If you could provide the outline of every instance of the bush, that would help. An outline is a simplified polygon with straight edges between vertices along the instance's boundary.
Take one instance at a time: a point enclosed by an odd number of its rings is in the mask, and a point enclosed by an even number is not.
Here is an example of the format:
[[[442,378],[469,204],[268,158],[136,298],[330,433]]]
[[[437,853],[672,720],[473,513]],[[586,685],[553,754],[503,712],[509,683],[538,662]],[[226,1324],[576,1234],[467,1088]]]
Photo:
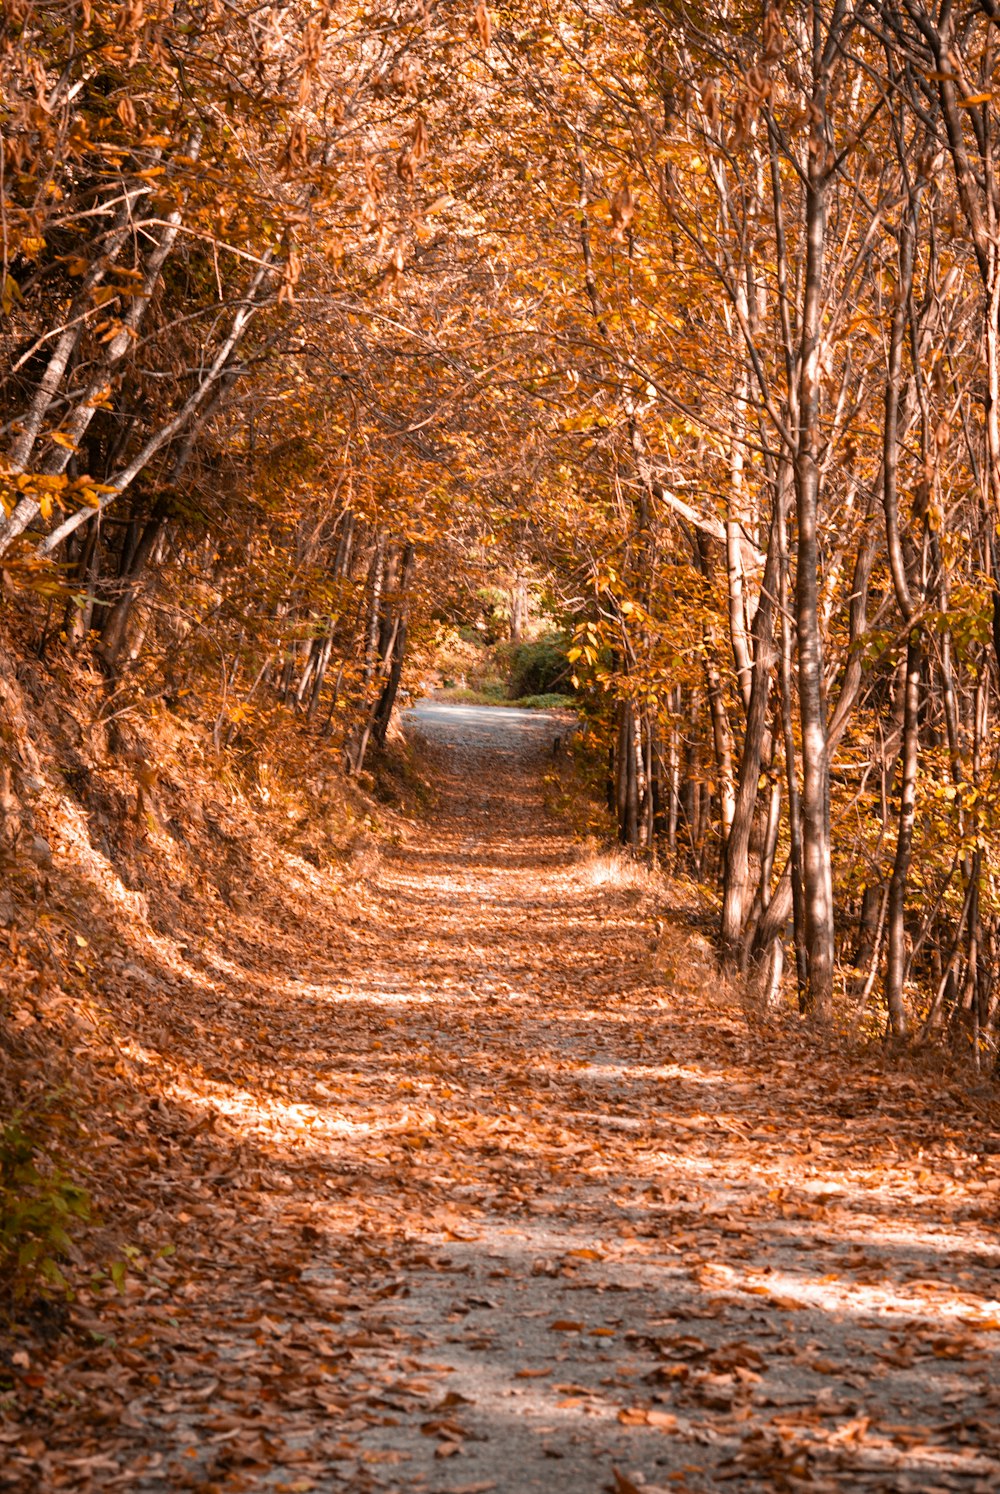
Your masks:
[[[23,1112],[16,1112],[0,1129],[0,1291],[15,1298],[22,1298],[29,1289],[43,1283],[68,1291],[68,1284],[57,1262],[74,1253],[70,1232],[75,1223],[90,1218],[89,1194],[44,1157],[39,1135],[29,1127]]]
[[[571,671],[564,637],[557,633],[549,633],[532,642],[516,645],[510,650],[508,692],[513,699],[557,694],[567,688]]]
[[[548,692],[543,694],[521,697],[511,702],[521,708],[543,710],[561,710],[572,709],[575,703],[571,696],[559,693]]]
[[[454,704],[492,706],[499,706],[511,704],[505,698],[501,688],[492,686],[482,689],[478,689],[450,684],[445,680],[442,690],[438,692],[438,697]]]

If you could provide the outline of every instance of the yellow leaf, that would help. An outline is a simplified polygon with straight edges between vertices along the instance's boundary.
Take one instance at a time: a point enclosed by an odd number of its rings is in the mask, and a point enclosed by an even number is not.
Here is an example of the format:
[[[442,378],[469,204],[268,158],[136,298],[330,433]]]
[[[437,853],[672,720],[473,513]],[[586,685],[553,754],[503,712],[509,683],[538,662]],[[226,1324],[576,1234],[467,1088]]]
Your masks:
[[[0,291],[0,307],[5,315],[9,314],[15,302],[19,303],[23,300],[19,285],[10,274],[5,274],[3,278],[2,287]]]

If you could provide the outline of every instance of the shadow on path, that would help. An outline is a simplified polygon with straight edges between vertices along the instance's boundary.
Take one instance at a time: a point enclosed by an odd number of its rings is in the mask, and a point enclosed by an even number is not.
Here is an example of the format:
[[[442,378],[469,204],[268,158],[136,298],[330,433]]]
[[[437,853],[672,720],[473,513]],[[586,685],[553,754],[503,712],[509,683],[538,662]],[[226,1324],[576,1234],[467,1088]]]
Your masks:
[[[411,716],[439,770],[436,818],[387,855],[360,909],[317,887],[295,926],[276,922],[268,948],[220,935],[168,992],[152,988],[116,1041],[149,1093],[128,1114],[148,1248],[120,1300],[111,1292],[77,1311],[78,1355],[10,1433],[0,1411],[0,1487],[20,1490],[397,1491],[577,1494],[603,1490],[996,1490],[1000,1485],[997,1137],[959,1092],[901,1073],[860,1068],[812,1046],[794,1025],[754,1035],[714,981],[698,933],[681,914],[671,925],[673,976],[666,984],[651,968],[652,898],[615,887],[545,813],[541,780],[554,722],[535,713],[422,704]]]

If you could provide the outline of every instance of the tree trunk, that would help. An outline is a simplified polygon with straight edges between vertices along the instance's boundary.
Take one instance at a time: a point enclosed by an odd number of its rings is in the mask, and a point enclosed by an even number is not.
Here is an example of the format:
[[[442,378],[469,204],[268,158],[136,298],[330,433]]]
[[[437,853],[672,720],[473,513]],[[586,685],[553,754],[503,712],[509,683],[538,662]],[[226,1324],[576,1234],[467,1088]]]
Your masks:
[[[510,641],[515,644],[521,643],[528,620],[528,586],[525,577],[517,576],[512,584],[510,594]]]
[[[795,608],[799,669],[799,708],[802,744],[801,810],[802,814],[804,931],[807,960],[806,1010],[821,1024],[832,1020],[834,957],[834,927],[830,828],[829,769],[823,675],[823,654],[819,607],[819,564],[818,525],[821,472],[821,363],[823,328],[823,277],[826,225],[826,180],[824,175],[827,144],[822,127],[825,80],[814,92],[806,200],[807,251],[804,278],[795,474],[798,543],[795,594]]]
[[[373,736],[378,746],[383,747],[398,692],[405,655],[407,624],[408,595],[415,566],[415,550],[413,544],[406,544],[402,555],[395,623],[392,636],[388,644],[388,677],[373,715]]]
[[[375,550],[372,558],[369,576],[369,597],[362,678],[366,686],[370,684],[374,676],[377,664],[377,651],[381,625],[381,614],[385,567],[386,545],[387,541],[385,531],[380,529],[376,535]]]
[[[159,502],[142,530],[128,559],[127,566],[118,583],[119,595],[108,611],[100,636],[99,653],[105,668],[112,674],[116,673],[120,655],[125,643],[130,615],[143,573],[153,555],[166,523],[166,506]]]
[[[749,849],[758,796],[761,766],[768,737],[768,716],[773,668],[776,656],[773,621],[773,599],[777,590],[781,560],[777,506],[784,502],[781,491],[775,494],[775,519],[772,523],[760,600],[753,624],[753,660],[746,725],[732,823],[726,847],[721,928],[721,942],[726,959],[736,960],[749,902],[750,882]]]
[[[905,902],[912,847],[919,748],[919,720],[922,649],[919,629],[913,627],[909,635],[904,680],[904,711],[900,758],[900,803],[895,857],[890,881],[887,914],[887,961],[885,981],[885,998],[890,1032],[896,1040],[906,1036],[907,1026],[903,989],[907,962],[905,938]]]

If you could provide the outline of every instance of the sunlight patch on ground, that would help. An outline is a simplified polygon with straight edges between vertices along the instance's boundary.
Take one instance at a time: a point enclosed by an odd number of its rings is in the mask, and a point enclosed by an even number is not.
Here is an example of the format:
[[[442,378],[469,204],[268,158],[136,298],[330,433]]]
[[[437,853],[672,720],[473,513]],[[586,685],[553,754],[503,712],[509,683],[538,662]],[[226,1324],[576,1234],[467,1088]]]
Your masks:
[[[820,1155],[810,1158],[811,1177],[803,1178],[797,1167],[799,1160],[794,1151],[782,1149],[780,1138],[776,1137],[761,1164],[749,1163],[745,1158],[738,1159],[739,1179],[764,1191],[783,1188],[793,1181],[795,1188],[805,1190],[807,1182],[819,1193],[837,1191],[837,1205],[861,1204],[874,1210],[880,1203],[889,1213],[901,1203],[939,1205],[939,1196],[933,1193],[923,1194],[904,1170],[893,1176],[891,1165],[857,1169],[850,1178]],[[737,1165],[733,1160],[660,1148],[644,1155],[647,1173],[672,1174],[683,1173],[719,1184],[727,1175],[720,1169]],[[715,1115],[682,1117],[664,1114],[654,1132],[659,1139],[671,1127],[692,1132],[696,1139],[721,1122]],[[744,1138],[738,1128],[732,1127],[732,1134],[738,1140]]]
[[[643,863],[630,856],[614,853],[596,857],[578,875],[578,880],[592,887],[609,887],[617,889],[634,889],[642,891],[657,891],[660,884],[658,874]]]
[[[273,1141],[287,1142],[290,1135],[299,1143],[318,1149],[328,1137],[369,1139],[376,1134],[402,1128],[407,1122],[406,1114],[381,1122],[352,1119],[335,1112],[340,1097],[330,1091],[330,1105],[322,1107],[303,1101],[280,1100],[268,1095],[204,1079],[192,1082],[170,1074],[161,1077],[160,1088],[164,1097],[181,1105],[222,1117],[232,1122],[239,1135],[251,1134]],[[160,1070],[166,1066],[163,1055],[132,1040],[120,1043],[121,1053],[140,1065]],[[311,1086],[322,1094],[325,1086],[317,1079]]]
[[[719,1086],[719,1077],[716,1073],[678,1064],[650,1065],[623,1060],[605,1063],[587,1062],[578,1069],[576,1076],[580,1079],[615,1083],[626,1077],[641,1082],[653,1080],[681,1080],[686,1083]]]
[[[832,1277],[832,1273],[820,1278],[773,1268],[763,1271],[743,1271],[727,1265],[710,1263],[703,1268],[703,1283],[710,1281],[713,1288],[734,1290],[763,1298],[780,1306],[786,1302],[790,1308],[809,1308],[830,1314],[877,1318],[899,1313],[944,1324],[996,1331],[1000,1330],[1000,1301],[969,1295],[931,1300],[925,1295],[895,1284],[851,1281]],[[950,1290],[941,1284],[940,1291]]]
[[[453,1001],[457,993],[453,986],[446,989],[404,990],[375,987],[371,989],[343,988],[320,983],[309,984],[295,977],[291,977],[285,981],[274,985],[275,991],[281,994],[310,1002],[335,1004],[350,1003],[391,1007],[396,1006],[429,1005],[442,1000]]]
[[[373,1136],[392,1129],[391,1124],[379,1124],[331,1115],[329,1111],[303,1102],[281,1101],[244,1090],[216,1088],[203,1093],[179,1080],[163,1084],[163,1094],[179,1103],[223,1116],[233,1123],[241,1136],[250,1134],[275,1142],[287,1143],[290,1135],[295,1139],[297,1149],[326,1150],[326,1138],[338,1137],[370,1140]]]

